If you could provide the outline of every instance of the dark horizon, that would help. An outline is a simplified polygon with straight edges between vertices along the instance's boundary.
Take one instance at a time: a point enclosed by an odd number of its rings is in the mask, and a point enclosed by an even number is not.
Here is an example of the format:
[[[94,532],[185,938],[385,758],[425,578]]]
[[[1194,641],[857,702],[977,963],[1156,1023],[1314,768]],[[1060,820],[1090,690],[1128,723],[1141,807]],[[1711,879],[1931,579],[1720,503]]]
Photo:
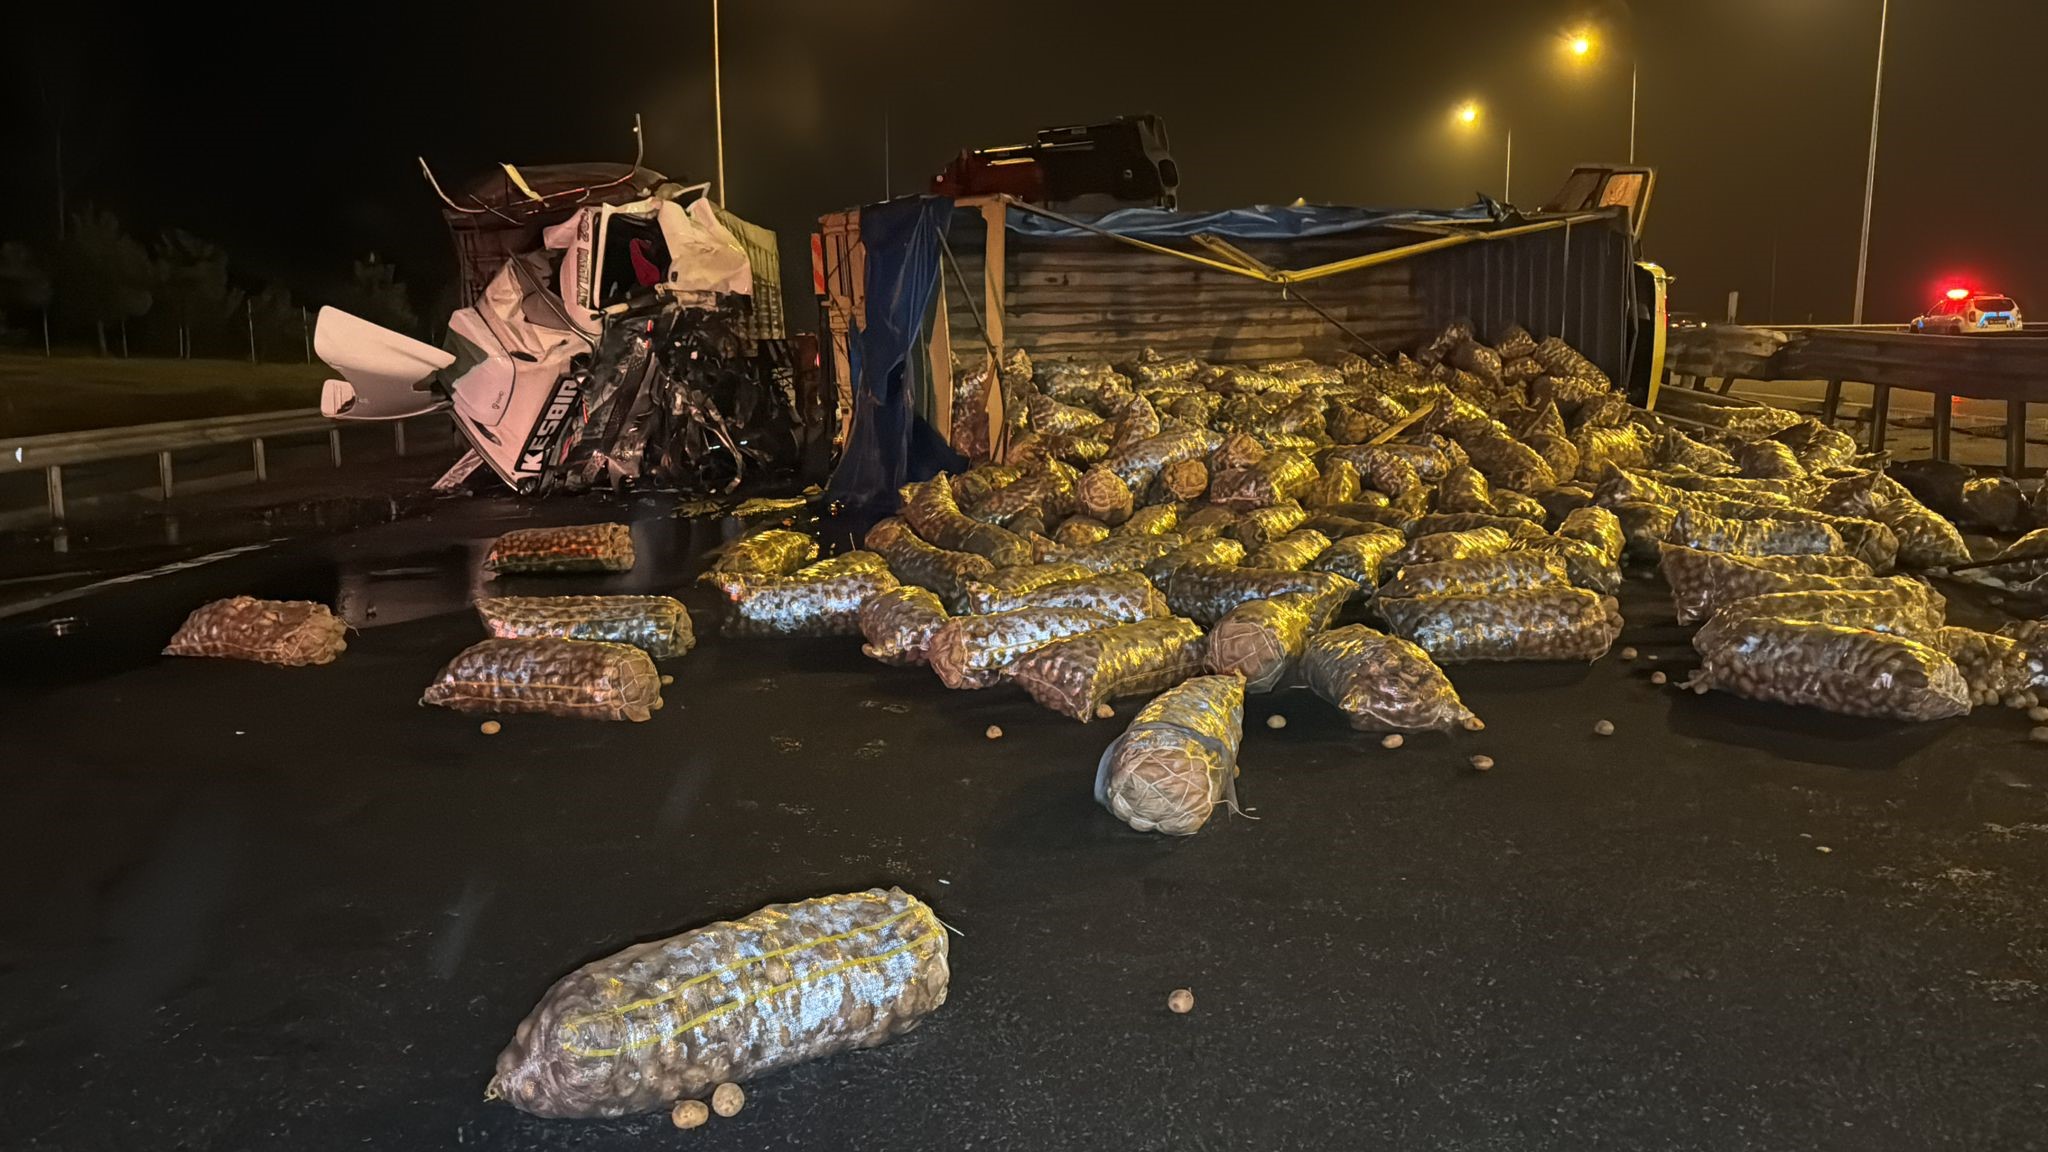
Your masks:
[[[1610,5],[1594,61],[1573,71],[1556,42],[1584,5],[1455,3],[1379,13],[1358,5],[1290,6],[1284,20],[1173,21],[1115,7],[1052,3],[1021,13],[913,0],[883,0],[857,14],[814,0],[747,5],[727,0],[723,13],[728,199],[733,211],[778,231],[793,276],[819,213],[917,189],[960,148],[1024,141],[1036,128],[1152,110],[1167,120],[1189,208],[1310,200],[1383,206],[1449,207],[1501,192],[1501,127],[1513,123],[1516,203],[1540,204],[1575,162],[1626,158],[1630,52],[1641,60],[1639,160],[1659,170],[1644,252],[1677,276],[1673,307],[1719,318],[1730,290],[1742,291],[1742,320],[1846,322],[1851,312],[1877,38],[1878,0],[1818,0],[1794,12],[1768,0]],[[434,201],[413,160],[423,154],[445,181],[463,181],[493,163],[631,158],[633,113],[645,116],[648,165],[683,179],[713,178],[709,4],[568,13],[524,1],[491,6],[489,20],[439,9],[392,10],[285,48],[243,24],[196,24],[187,13],[144,9],[109,27],[46,27],[10,81],[9,153],[19,159],[0,240],[49,241],[57,220],[56,139],[62,125],[65,203],[113,208],[139,238],[178,226],[225,246],[239,284],[286,283],[313,302],[369,251],[394,261],[424,311],[453,267]],[[1892,8],[1866,319],[1902,322],[1953,283],[2002,291],[2042,308],[2048,227],[2010,203],[2039,178],[2045,161],[2019,144],[2048,101],[2024,54],[2048,29],[2048,11],[2006,9],[1994,27],[1957,21],[1928,5]],[[1487,107],[1476,132],[1454,131],[1450,109],[1471,97]],[[631,36],[605,35],[608,18],[634,27]],[[673,46],[643,65],[642,45]]]

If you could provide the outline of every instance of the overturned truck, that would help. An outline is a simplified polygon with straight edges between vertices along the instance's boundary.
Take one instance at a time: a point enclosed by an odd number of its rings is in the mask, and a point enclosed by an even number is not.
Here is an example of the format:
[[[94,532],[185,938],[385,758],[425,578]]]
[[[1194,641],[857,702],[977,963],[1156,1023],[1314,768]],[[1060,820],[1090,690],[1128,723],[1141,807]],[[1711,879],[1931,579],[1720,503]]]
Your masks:
[[[684,186],[635,161],[631,164],[511,165],[450,194],[423,164],[457,249],[459,301],[438,348],[332,308],[321,309],[314,349],[340,375],[323,387],[322,412],[339,420],[387,420],[446,409],[471,448],[442,484],[462,484],[481,464],[518,493],[539,493],[638,484],[697,491],[729,491],[743,481],[793,471],[800,452],[799,361],[783,331],[775,237],[712,204],[703,184]]]

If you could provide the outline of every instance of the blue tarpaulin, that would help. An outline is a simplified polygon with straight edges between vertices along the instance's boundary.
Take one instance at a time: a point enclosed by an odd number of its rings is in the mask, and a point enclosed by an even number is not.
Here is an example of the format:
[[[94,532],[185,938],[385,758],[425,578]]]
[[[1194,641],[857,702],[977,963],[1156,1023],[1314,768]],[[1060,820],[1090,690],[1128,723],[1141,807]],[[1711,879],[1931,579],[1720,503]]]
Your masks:
[[[901,484],[964,469],[967,461],[951,449],[928,419],[933,391],[929,347],[940,284],[940,238],[954,204],[950,198],[930,196],[897,200],[861,209],[860,232],[866,252],[865,323],[849,332],[849,356],[853,385],[854,410],[841,461],[829,484],[830,499],[857,508],[893,508]]]

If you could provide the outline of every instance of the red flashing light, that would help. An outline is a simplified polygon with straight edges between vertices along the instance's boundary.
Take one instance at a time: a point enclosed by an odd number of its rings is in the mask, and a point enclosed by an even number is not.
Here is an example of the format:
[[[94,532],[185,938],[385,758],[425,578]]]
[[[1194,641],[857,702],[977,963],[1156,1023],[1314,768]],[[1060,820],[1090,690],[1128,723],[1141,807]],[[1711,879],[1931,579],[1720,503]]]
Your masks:
[[[1951,300],[1963,300],[1971,295],[1971,291],[1966,288],[1952,288],[1945,293],[1946,297]]]

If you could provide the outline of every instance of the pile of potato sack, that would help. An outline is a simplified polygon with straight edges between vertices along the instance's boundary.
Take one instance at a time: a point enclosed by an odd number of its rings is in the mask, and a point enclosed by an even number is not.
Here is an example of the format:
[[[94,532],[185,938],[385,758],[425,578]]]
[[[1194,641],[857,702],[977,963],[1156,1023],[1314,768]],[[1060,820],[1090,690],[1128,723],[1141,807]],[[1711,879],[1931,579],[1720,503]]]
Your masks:
[[[993,377],[1004,390],[1007,445],[959,444],[982,464],[903,489],[901,513],[873,527],[859,549],[818,562],[815,540],[780,528],[738,541],[704,576],[729,598],[736,635],[863,635],[867,654],[892,665],[928,665],[950,688],[979,689],[1009,681],[1050,709],[1086,723],[1117,697],[1160,694],[1103,759],[1096,796],[1136,827],[1190,833],[1231,796],[1243,695],[1305,684],[1362,730],[1393,734],[1484,726],[1461,702],[1441,666],[1475,661],[1598,660],[1622,630],[1616,599],[1625,556],[1659,562],[1683,623],[1700,623],[1697,687],[1852,714],[1920,720],[1963,714],[1976,704],[2033,707],[2044,667],[2027,624],[1997,635],[1947,625],[1945,599],[1916,574],[1971,561],[1958,528],[1860,453],[1850,436],[1792,412],[1749,406],[1717,408],[1684,427],[1631,406],[1599,369],[1563,342],[1511,327],[1490,347],[1459,323],[1414,357],[1228,366],[1149,354],[1130,364],[1010,361],[963,380],[954,426],[981,429]],[[1954,486],[1965,508],[2026,507],[2009,481],[1965,479]],[[2006,558],[2014,571],[2031,565],[2028,536]]]

